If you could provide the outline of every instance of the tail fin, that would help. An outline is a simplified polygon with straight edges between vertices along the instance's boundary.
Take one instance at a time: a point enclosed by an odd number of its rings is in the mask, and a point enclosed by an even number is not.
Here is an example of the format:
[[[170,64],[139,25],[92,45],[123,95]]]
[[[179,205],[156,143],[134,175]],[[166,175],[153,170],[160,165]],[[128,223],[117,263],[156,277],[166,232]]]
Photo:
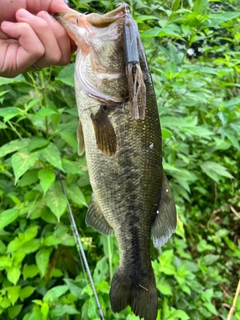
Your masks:
[[[158,298],[154,275],[153,272],[147,277],[142,280],[141,283],[135,284],[131,278],[127,274],[123,272],[118,269],[113,278],[111,286],[110,295],[111,305],[113,312],[119,312],[125,308],[130,305],[135,315],[146,320],[156,320],[157,316],[158,304]]]

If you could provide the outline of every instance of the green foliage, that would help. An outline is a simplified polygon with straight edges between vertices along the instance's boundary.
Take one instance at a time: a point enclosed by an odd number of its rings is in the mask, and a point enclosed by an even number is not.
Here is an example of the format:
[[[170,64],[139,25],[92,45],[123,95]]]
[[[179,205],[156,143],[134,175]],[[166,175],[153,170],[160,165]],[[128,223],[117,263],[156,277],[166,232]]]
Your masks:
[[[130,4],[141,33],[154,81],[162,127],[164,164],[177,203],[179,219],[176,233],[164,248],[152,250],[153,265],[159,294],[159,305],[158,320],[183,319],[226,319],[234,296],[239,276],[239,235],[240,187],[239,183],[240,81],[240,8],[237,1],[232,0],[221,2],[202,0],[190,0],[158,1],[138,0]],[[111,313],[109,298],[109,284],[119,262],[115,237],[103,237],[85,225],[84,219],[91,194],[91,190],[84,156],[79,157],[77,153],[76,131],[78,120],[73,84],[73,63],[65,67],[52,67],[41,72],[21,75],[13,79],[0,78],[0,204],[0,319],[99,319],[92,291],[79,260],[66,209],[67,202],[57,178],[56,168],[60,170],[71,206],[79,229],[106,320],[115,319],[137,319],[128,308],[119,314]],[[72,0],[69,5],[83,12],[91,10],[103,12],[114,7],[114,3],[109,1]],[[240,303],[239,298],[232,320],[240,319]]]

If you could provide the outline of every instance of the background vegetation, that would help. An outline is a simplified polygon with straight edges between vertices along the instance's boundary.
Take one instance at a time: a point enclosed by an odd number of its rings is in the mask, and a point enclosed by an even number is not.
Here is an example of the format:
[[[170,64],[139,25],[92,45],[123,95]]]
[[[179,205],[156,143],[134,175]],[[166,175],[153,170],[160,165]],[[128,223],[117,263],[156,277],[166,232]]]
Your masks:
[[[162,1],[138,0],[130,3],[141,33],[155,84],[163,133],[164,166],[174,192],[179,218],[177,232],[161,250],[152,249],[152,256],[159,294],[159,309],[158,320],[177,319],[226,319],[235,294],[240,272],[239,260],[240,214],[240,147],[239,143],[240,121],[240,8],[238,0],[215,1],[199,0],[184,0]],[[42,320],[47,319],[99,319],[91,289],[78,257],[66,209],[67,203],[56,175],[56,168],[60,169],[68,196],[82,239],[104,313],[106,319],[137,319],[128,309],[118,314],[112,314],[108,296],[111,277],[118,264],[118,256],[115,237],[107,238],[86,227],[84,220],[91,194],[85,157],[78,157],[76,140],[77,114],[73,83],[73,64],[63,68],[52,67],[41,72],[25,74],[13,79],[0,78],[0,292],[0,319]],[[114,8],[117,2],[105,1],[71,0],[68,4],[82,12],[103,12]],[[240,300],[238,299],[233,320],[240,319]]]

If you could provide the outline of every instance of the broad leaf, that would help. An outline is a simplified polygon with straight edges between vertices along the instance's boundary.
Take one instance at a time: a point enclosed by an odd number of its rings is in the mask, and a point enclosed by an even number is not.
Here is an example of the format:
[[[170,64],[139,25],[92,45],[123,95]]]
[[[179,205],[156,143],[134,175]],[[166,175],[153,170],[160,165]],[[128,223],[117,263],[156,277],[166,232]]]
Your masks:
[[[25,139],[21,139],[13,140],[6,144],[1,147],[0,148],[0,158],[1,158],[8,154],[19,150],[28,146],[30,141],[30,139],[28,138],[23,138]]]
[[[46,108],[41,108],[34,116],[34,118],[43,118],[56,114],[56,111],[52,110],[54,109]]]
[[[22,110],[18,108],[14,107],[8,107],[4,108],[0,108],[0,117],[3,117],[4,122],[6,122],[15,117],[15,116],[22,115]]]
[[[63,193],[61,187],[59,183],[55,182],[47,192],[45,197],[46,203],[47,205],[57,218],[58,220],[59,221],[67,206],[67,201],[66,197]]]
[[[72,186],[67,186],[66,189],[68,196],[72,201],[80,205],[88,206],[87,205],[87,204],[84,196],[81,190],[78,186],[74,185],[70,185]]]
[[[60,169],[64,171],[64,170],[62,167],[61,158],[59,150],[57,147],[57,146],[50,142],[48,146],[40,151],[41,157],[42,155],[44,159],[55,167]]]
[[[29,151],[32,152],[33,150],[40,149],[48,145],[49,143],[49,141],[41,137],[35,137],[31,139],[29,144],[28,147]]]
[[[212,179],[217,182],[219,181],[220,177],[234,178],[233,177],[230,173],[229,173],[225,167],[215,162],[209,161],[205,161],[207,162],[204,162],[200,165],[203,172],[209,176]]]
[[[21,273],[20,269],[18,268],[20,267],[13,266],[9,268],[7,268],[7,276],[8,280],[14,284],[15,286],[18,281],[20,277]]]
[[[45,194],[52,185],[54,183],[56,176],[54,171],[50,169],[43,169],[38,172],[38,176],[40,180],[40,184],[43,189],[44,193]]]
[[[36,255],[36,263],[42,277],[45,275],[47,270],[50,257],[51,251],[52,253],[52,248],[45,248],[40,250],[39,250]]]
[[[61,70],[61,71],[56,79],[57,80],[72,87],[74,87],[74,64],[70,64],[66,66]]]
[[[20,286],[11,286],[7,288],[8,294],[8,296],[11,301],[11,302],[13,306],[18,299],[19,297]]]
[[[39,158],[39,154],[38,152],[30,153],[26,151],[25,152],[21,151],[17,153],[16,153],[13,155],[11,160],[12,162],[12,166],[14,171],[15,177],[15,184],[21,176],[31,167],[33,166],[38,159]]]
[[[69,290],[67,285],[63,285],[61,286],[57,286],[51,289],[44,295],[43,300],[44,301],[53,301],[60,297],[61,296],[66,292]]]
[[[4,228],[11,223],[17,219],[19,215],[19,209],[15,208],[13,208],[4,211],[0,213],[0,230]]]

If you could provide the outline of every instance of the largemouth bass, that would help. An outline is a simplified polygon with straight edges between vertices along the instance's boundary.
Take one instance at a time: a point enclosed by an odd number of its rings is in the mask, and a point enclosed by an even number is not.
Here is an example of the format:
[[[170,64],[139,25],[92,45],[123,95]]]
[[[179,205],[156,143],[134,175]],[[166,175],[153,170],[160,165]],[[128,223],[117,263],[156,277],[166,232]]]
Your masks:
[[[150,239],[152,234],[154,245],[158,247],[165,244],[176,228],[176,211],[172,194],[162,167],[162,149],[160,125],[157,105],[152,81],[145,55],[136,24],[129,13],[126,4],[122,4],[114,10],[103,15],[96,14],[62,13],[57,13],[57,19],[65,28],[78,47],[75,65],[75,89],[79,116],[78,141],[80,155],[85,149],[91,185],[93,190],[92,199],[87,212],[86,223],[101,233],[106,235],[115,234],[119,248],[120,264],[112,280],[110,294],[111,307],[114,312],[119,312],[130,305],[134,313],[145,320],[155,320],[157,316],[158,304],[158,297],[155,280],[150,257]]]

